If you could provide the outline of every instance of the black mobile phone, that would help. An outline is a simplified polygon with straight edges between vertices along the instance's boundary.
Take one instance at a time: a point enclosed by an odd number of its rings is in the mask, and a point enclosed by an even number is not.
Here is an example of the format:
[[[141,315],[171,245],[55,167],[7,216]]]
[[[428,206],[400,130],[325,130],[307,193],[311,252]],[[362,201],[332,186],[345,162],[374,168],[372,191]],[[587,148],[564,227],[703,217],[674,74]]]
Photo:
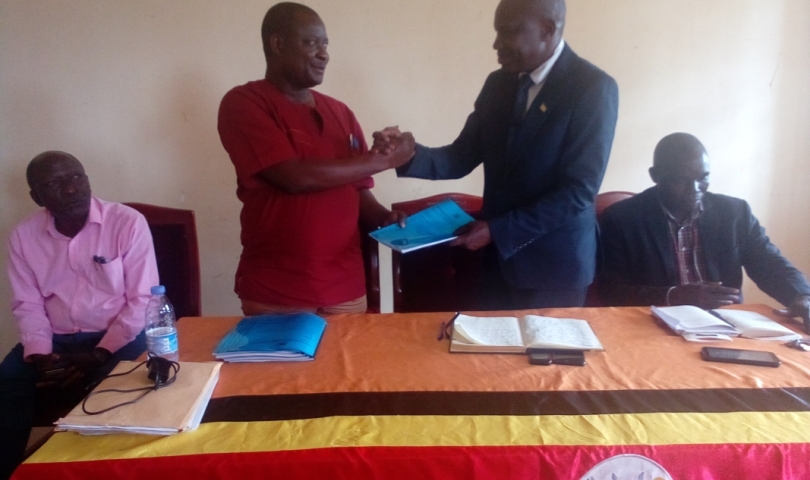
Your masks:
[[[553,364],[560,365],[583,366],[585,365],[584,351],[534,351],[529,353],[529,363],[535,365],[549,365]]]
[[[551,353],[529,353],[529,363],[533,365],[551,365],[552,360],[551,357]]]
[[[777,367],[782,363],[774,353],[765,351],[746,350],[714,347],[703,347],[701,351],[702,358],[707,361],[742,364],[760,366]]]

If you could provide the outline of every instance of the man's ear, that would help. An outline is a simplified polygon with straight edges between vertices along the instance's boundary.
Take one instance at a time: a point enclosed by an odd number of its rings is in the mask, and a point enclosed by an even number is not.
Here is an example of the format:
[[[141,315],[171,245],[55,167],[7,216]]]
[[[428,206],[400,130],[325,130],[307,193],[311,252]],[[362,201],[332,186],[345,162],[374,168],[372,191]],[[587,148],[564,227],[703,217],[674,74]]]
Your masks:
[[[649,172],[650,177],[655,184],[659,184],[659,177],[658,172],[654,166],[649,168],[648,172]]]
[[[549,19],[540,19],[541,27],[544,34],[545,38],[552,39],[555,35],[557,31],[557,25],[553,20]]]
[[[274,55],[281,55],[283,48],[284,41],[283,37],[279,34],[272,34],[268,40],[268,54],[272,53]]]
[[[29,192],[30,196],[32,199],[38,206],[43,207],[44,205],[41,201],[38,195],[35,191],[36,190],[31,189]]]

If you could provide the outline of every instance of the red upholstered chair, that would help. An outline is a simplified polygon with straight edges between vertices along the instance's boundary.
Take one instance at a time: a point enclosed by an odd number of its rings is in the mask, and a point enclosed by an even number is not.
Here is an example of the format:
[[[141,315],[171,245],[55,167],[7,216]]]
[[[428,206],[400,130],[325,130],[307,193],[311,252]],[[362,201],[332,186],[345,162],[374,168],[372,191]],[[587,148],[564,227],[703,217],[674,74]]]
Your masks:
[[[146,219],[152,234],[160,280],[166,288],[167,295],[175,308],[176,317],[201,316],[201,286],[198,243],[194,211],[137,203],[125,203],[130,207],[140,212]]]
[[[393,311],[398,312],[449,311],[468,310],[475,307],[476,283],[480,277],[482,254],[480,250],[474,252],[444,244],[441,244],[403,254],[392,250],[393,302]],[[400,202],[392,204],[392,209],[402,211],[410,215],[448,199],[452,199],[465,211],[475,218],[479,215],[483,203],[482,197],[459,193],[447,193],[410,201]]]
[[[601,222],[601,218],[604,211],[606,209],[611,205],[619,201],[632,197],[635,193],[624,191],[611,191],[598,194],[596,198],[596,212],[597,222]]]
[[[601,223],[602,214],[609,206],[619,201],[632,197],[635,193],[623,191],[611,191],[598,194],[596,198],[596,212],[597,222]],[[600,300],[599,283],[598,278],[589,286],[585,302],[585,307],[592,307],[607,306]]]

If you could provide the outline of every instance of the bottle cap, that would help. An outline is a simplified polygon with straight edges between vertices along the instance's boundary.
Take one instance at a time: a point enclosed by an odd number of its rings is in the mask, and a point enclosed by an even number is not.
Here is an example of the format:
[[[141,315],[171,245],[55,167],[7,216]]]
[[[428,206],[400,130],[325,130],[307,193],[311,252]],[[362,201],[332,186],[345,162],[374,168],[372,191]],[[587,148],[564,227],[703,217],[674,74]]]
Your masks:
[[[154,295],[160,295],[165,294],[166,291],[164,286],[160,285],[155,286],[151,287],[151,294]]]

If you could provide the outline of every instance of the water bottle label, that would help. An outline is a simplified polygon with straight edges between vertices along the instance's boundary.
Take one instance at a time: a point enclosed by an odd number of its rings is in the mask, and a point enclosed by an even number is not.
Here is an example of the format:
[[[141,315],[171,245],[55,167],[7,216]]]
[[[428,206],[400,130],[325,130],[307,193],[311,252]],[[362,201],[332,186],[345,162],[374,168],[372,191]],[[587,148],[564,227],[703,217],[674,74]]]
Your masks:
[[[161,356],[173,353],[177,351],[178,347],[177,333],[175,327],[160,327],[151,329],[146,332],[147,347],[147,351],[151,352],[159,356]]]

